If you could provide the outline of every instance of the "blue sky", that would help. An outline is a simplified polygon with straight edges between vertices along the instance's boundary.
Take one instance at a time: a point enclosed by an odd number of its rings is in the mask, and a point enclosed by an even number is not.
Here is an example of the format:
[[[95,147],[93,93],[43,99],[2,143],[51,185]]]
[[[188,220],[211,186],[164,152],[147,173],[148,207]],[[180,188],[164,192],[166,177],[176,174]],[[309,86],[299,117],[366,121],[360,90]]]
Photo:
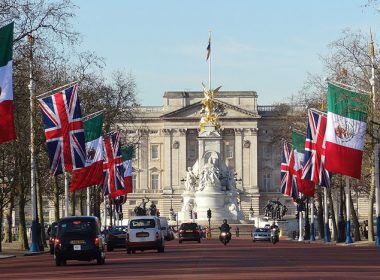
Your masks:
[[[163,101],[162,97],[165,91],[202,91],[201,82],[208,83],[208,65],[206,61],[206,50],[208,39],[208,32],[212,31],[212,88],[222,85],[222,90],[254,90],[259,94],[258,103],[264,105],[286,101],[291,95],[299,92],[308,73],[322,73],[322,65],[318,57],[329,52],[327,45],[340,37],[343,29],[349,28],[355,31],[361,30],[367,32],[371,26],[376,39],[380,40],[380,13],[373,7],[363,7],[367,0],[279,0],[275,1],[239,0],[211,0],[207,1],[195,0],[188,1],[172,0],[108,0],[72,0],[77,7],[74,28],[83,35],[80,51],[93,51],[106,60],[106,76],[117,70],[129,71],[136,78],[138,94],[138,99],[142,105],[162,105]]]

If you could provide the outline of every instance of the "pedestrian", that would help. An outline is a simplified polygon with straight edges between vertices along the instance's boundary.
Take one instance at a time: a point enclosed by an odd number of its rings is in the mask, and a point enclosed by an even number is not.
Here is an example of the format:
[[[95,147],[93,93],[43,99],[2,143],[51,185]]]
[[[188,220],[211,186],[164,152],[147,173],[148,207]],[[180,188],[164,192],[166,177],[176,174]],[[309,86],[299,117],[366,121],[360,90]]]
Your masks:
[[[236,237],[239,237],[239,227],[236,227],[235,234],[236,232]]]

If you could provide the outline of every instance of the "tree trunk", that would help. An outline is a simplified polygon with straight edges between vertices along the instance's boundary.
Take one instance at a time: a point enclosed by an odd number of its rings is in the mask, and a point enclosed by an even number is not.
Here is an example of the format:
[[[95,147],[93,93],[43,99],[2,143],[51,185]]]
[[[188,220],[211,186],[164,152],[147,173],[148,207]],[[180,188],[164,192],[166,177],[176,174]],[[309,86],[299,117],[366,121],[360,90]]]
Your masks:
[[[19,205],[19,233],[20,249],[25,250],[29,250],[28,238],[27,235],[25,217],[25,210],[24,212],[25,206],[25,193],[24,186],[20,186]]]
[[[98,217],[100,220],[100,191],[97,187],[96,190],[94,192],[94,201],[93,199],[94,205],[94,216]]]
[[[3,222],[3,207],[0,206],[0,252],[2,252],[2,235],[1,237],[3,230],[3,226],[2,228]]]
[[[87,214],[85,208],[86,210],[86,195],[85,195],[87,191],[87,189],[82,189],[79,194],[80,194],[79,199],[80,215],[83,216]]]
[[[354,231],[354,240],[357,241],[361,241],[360,234],[360,227],[356,211],[354,207],[354,206],[351,194],[350,195],[350,208],[351,210],[352,220]]]
[[[12,243],[13,239],[12,230],[13,223],[13,218],[14,198],[14,187],[12,187],[11,190],[10,194],[10,198],[9,202],[5,211],[5,225],[4,232],[5,230],[4,242],[11,243]]]
[[[41,181],[39,175],[36,181],[37,201],[38,221],[40,225],[40,235],[39,237],[40,251],[43,251],[43,247],[47,247],[46,239],[44,222],[43,211],[43,202],[41,188]],[[36,173],[39,174],[39,172]]]
[[[328,197],[330,206],[330,211],[332,219],[333,227],[333,232],[334,240],[337,241],[338,241],[338,232],[336,220],[335,214],[334,205],[331,192],[331,188],[327,188]]]
[[[374,174],[375,174],[374,170],[374,166],[372,166],[371,169],[371,184],[370,191],[368,199],[368,241],[374,241],[374,232],[373,217],[373,213],[375,194],[375,188],[374,179],[375,181]]]
[[[338,228],[339,232],[338,237],[338,242],[345,242],[346,236],[345,232],[346,228],[344,217],[344,195],[343,191],[344,189],[341,180],[341,183],[339,191],[339,209]]]
[[[76,192],[72,192],[71,195],[71,216],[75,216],[76,208],[75,210],[76,202]]]
[[[322,191],[321,186],[317,192],[318,208],[317,218],[318,222],[318,235],[320,240],[323,240],[324,238],[324,223],[322,197]]]
[[[60,213],[59,204],[60,200],[59,189],[59,184],[58,179],[55,175],[54,180],[54,203],[54,221],[58,221],[60,218]]]

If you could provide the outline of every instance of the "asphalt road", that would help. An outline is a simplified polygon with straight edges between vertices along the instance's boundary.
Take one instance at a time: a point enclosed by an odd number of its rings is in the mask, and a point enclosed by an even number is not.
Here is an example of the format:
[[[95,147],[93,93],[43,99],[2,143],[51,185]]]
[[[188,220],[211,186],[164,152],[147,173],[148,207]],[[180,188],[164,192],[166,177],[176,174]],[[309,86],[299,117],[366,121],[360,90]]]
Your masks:
[[[267,279],[380,279],[380,248],[363,246],[326,245],[318,243],[310,244],[300,243],[293,241],[281,241],[275,245],[265,242],[258,242],[254,243],[248,239],[233,239],[229,245],[223,246],[218,240],[203,240],[200,244],[191,242],[180,244],[175,240],[166,243],[165,253],[158,253],[154,251],[137,252],[136,254],[127,255],[125,250],[121,249],[107,253],[106,265],[98,265],[94,262],[86,262],[68,261],[66,266],[56,267],[53,260],[53,256],[49,254],[34,256],[19,256],[15,258],[0,260],[0,279],[108,279]]]

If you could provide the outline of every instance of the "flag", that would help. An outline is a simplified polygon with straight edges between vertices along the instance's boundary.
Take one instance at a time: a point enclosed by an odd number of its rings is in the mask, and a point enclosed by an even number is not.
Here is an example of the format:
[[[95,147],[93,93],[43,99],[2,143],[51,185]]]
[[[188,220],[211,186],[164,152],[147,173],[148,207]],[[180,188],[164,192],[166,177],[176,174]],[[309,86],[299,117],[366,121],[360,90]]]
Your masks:
[[[103,191],[104,195],[109,195],[110,198],[114,198],[125,194],[123,162],[120,145],[120,133],[113,133],[104,139],[104,151],[103,174]]]
[[[299,192],[300,192],[307,196],[311,197],[315,196],[314,195],[315,184],[312,182],[307,180],[303,180],[302,177],[304,161],[304,150],[306,138],[305,135],[302,134],[297,131],[293,130],[292,135],[292,140],[294,147],[294,169],[297,176],[297,183]]]
[[[293,197],[293,199],[298,199],[298,194],[297,175],[294,169],[295,160],[294,159],[294,153],[293,149],[289,143],[284,142],[284,147],[281,159],[281,179],[280,192],[287,196]]]
[[[13,89],[12,74],[13,64],[12,60],[13,50],[13,34],[14,24],[13,22],[1,28],[0,29],[0,144],[8,141],[16,139],[15,127],[14,124],[13,101]]]
[[[305,146],[304,161],[304,165],[303,170],[302,179],[312,181],[316,184],[326,187],[330,187],[330,174],[325,168],[324,164],[325,160],[325,134],[327,121],[327,117],[321,113],[308,109],[308,125]]]
[[[360,179],[361,175],[362,156],[365,139],[366,128],[367,108],[369,100],[369,96],[336,86],[330,83],[328,85],[328,111],[326,131],[326,151],[325,166],[328,171]]]
[[[81,113],[80,102],[77,89],[77,84],[74,85],[50,96],[38,99],[45,130],[45,135],[51,167],[50,168],[51,175],[63,174],[63,170],[68,171],[81,168],[85,166],[85,141],[83,125]]]
[[[127,145],[129,146],[122,147],[123,165],[124,169],[124,173],[123,178],[124,176],[124,181],[126,192],[127,193],[128,193],[132,192],[133,188],[132,183],[132,161],[134,149],[133,145]]]
[[[72,175],[72,181],[70,187],[70,191],[73,192],[77,190],[95,185],[100,185],[103,181],[103,140],[102,133],[103,117],[103,113],[96,116],[85,121],[84,124],[86,156],[85,166],[80,169],[73,170]]]
[[[207,52],[206,61],[208,60],[211,54],[211,34],[209,34],[209,39],[207,48]]]

